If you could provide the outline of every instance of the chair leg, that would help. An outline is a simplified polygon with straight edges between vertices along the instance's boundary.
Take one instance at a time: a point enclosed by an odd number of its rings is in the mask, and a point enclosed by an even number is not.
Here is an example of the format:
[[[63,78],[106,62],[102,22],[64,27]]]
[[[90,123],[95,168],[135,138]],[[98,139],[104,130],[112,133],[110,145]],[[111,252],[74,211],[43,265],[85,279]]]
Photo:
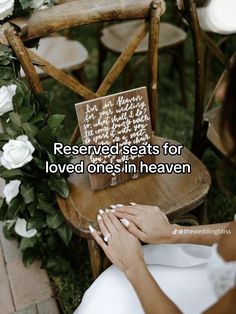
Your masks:
[[[202,125],[201,124],[201,129],[199,133],[198,129],[196,124],[195,122],[193,133],[192,144],[191,151],[201,160],[209,144],[207,140],[207,133],[209,125],[208,121],[204,121]]]
[[[176,65],[179,76],[180,87],[182,98],[183,105],[184,107],[188,107],[188,102],[186,92],[185,76],[184,71],[184,45],[181,45],[181,46],[177,48],[176,61]]]
[[[87,240],[88,242],[88,246],[90,258],[91,267],[94,280],[99,276],[102,270],[102,253],[101,249],[98,245],[95,240]]]
[[[197,211],[199,219],[201,225],[205,225],[208,224],[208,220],[207,207],[207,202],[206,200],[203,204],[198,207]]]
[[[73,71],[73,75],[84,85],[86,86],[87,78],[86,80],[86,75],[84,67],[80,67],[82,68]]]

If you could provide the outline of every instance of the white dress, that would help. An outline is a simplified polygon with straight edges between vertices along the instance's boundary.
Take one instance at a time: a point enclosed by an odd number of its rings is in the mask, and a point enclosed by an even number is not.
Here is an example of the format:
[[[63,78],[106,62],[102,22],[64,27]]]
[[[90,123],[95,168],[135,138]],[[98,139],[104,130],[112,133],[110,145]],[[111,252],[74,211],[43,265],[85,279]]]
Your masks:
[[[143,247],[146,263],[152,275],[160,287],[164,292],[178,307],[184,314],[197,314],[201,313],[214,304],[227,292],[236,285],[236,262],[227,263],[219,256],[216,245],[211,247],[198,245],[184,244],[162,244],[160,245],[147,245]],[[75,314],[144,314],[143,309],[133,288],[122,272],[118,270],[115,266],[112,266],[104,271],[86,292],[80,305],[75,312]]]
[[[203,30],[220,34],[231,34],[236,33],[236,0],[209,0],[204,7],[197,9],[198,13],[199,22]]]

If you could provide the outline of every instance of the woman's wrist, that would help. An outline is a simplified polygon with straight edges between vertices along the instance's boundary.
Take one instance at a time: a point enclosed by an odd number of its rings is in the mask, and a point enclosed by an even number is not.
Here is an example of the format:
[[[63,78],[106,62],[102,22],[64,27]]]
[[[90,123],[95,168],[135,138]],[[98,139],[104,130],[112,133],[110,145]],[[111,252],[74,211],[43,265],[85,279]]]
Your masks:
[[[128,280],[132,282],[138,275],[139,277],[141,273],[142,274],[148,271],[147,267],[145,263],[145,261],[140,259],[133,264],[126,268],[124,272]]]
[[[182,228],[180,225],[176,224],[171,224],[169,230],[168,235],[167,235],[165,243],[170,244],[179,243],[181,241],[180,236],[179,230]]]

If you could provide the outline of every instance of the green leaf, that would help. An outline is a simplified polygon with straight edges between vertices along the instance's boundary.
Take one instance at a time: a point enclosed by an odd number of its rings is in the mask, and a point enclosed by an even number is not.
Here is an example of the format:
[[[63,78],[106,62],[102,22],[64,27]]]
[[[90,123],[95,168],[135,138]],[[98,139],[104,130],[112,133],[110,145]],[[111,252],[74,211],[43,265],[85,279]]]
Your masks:
[[[54,274],[55,275],[64,273],[68,273],[71,269],[71,266],[69,261],[62,257],[57,255],[56,257],[55,255],[53,256],[48,258],[44,266],[50,274]]]
[[[8,47],[1,44],[0,45],[0,64],[6,66],[4,65],[9,65],[11,63],[11,59],[10,58],[13,54],[13,53],[12,49]]]
[[[37,247],[32,247],[34,248],[29,248],[22,251],[23,253],[23,262],[26,267],[31,265],[34,261],[40,257],[40,255],[39,248]]]
[[[19,1],[21,5],[24,10],[27,9],[29,9],[30,8],[32,4],[32,0],[19,0]]]
[[[59,114],[55,114],[49,117],[51,118],[48,119],[48,123],[49,127],[53,129],[57,129],[62,123],[65,117],[64,115]]]
[[[51,233],[53,234],[49,234],[46,238],[46,243],[48,248],[49,246],[50,250],[54,250],[58,247],[59,243],[59,239],[57,235],[55,233]]]
[[[21,193],[22,196],[25,203],[28,204],[34,201],[34,188],[29,186],[21,185],[20,189]]]
[[[9,179],[14,178],[19,176],[23,176],[23,172],[19,169],[15,169],[7,170],[4,168],[3,170],[2,167],[0,173],[2,178],[7,179]]]
[[[23,107],[20,111],[21,118],[23,122],[26,122],[30,120],[33,114],[33,111],[31,107]]]
[[[41,229],[47,226],[46,218],[45,215],[37,215],[37,216],[30,218],[27,224],[27,229]]]
[[[36,209],[36,207],[35,202],[33,203],[28,204],[28,206],[27,206],[30,216],[33,217],[35,213]]]
[[[11,66],[10,67],[8,66],[0,66],[0,76],[2,80],[8,81],[14,78],[14,72]]]
[[[38,167],[40,169],[44,170],[45,168],[45,161],[44,161],[41,159],[34,157],[34,159],[33,159],[35,163]]]
[[[57,231],[59,235],[65,244],[65,245],[69,246],[68,245],[72,237],[72,229],[65,223],[57,229]]]
[[[48,184],[52,191],[54,191],[64,198],[68,198],[69,194],[69,190],[67,181],[62,177],[60,177],[56,175],[52,176],[51,176],[48,182]]]
[[[5,134],[0,134],[0,141],[7,141],[11,139],[11,137],[9,135]]]
[[[37,137],[38,142],[42,145],[46,145],[44,146],[49,147],[53,145],[54,141],[54,133],[51,128],[50,128],[47,126],[45,126],[38,132]]]
[[[23,127],[22,126],[21,116],[17,113],[15,112],[11,112],[9,115],[9,117],[12,123],[19,128]]]
[[[38,113],[33,117],[32,118],[30,121],[30,123],[35,124],[39,122],[43,122],[45,119],[45,115],[42,113],[40,112]]]
[[[48,227],[52,229],[56,229],[62,225],[65,221],[64,218],[60,212],[59,211],[54,215],[47,215],[47,219],[46,217]]]
[[[6,220],[3,224],[3,233],[6,239],[10,239],[8,240],[15,238],[16,234],[14,230],[15,222],[17,221],[13,220]]]
[[[17,196],[10,202],[8,209],[7,215],[8,219],[12,219],[16,218],[18,213],[23,211],[25,207],[25,205],[21,197]]]
[[[38,193],[38,201],[37,208],[43,210],[47,213],[51,215],[55,214],[57,210],[52,206],[56,203],[50,202],[44,193]]]
[[[35,237],[31,237],[33,238],[22,238],[20,242],[20,246],[19,247],[21,251],[22,251],[28,248],[33,248],[37,243],[37,238]]]
[[[0,198],[0,221],[4,221],[6,216],[7,211],[7,207],[6,200],[2,198]]]
[[[19,135],[23,135],[21,134],[21,130],[20,128],[14,129],[13,130],[13,126],[9,123],[8,122],[5,126],[5,130],[8,135],[13,138],[17,137]]]
[[[28,122],[24,122],[23,124],[23,128],[25,132],[26,132],[28,136],[35,137],[36,135],[39,131],[39,129],[34,125]]]
[[[24,98],[25,91],[22,85],[18,84],[17,87],[16,93],[13,98],[13,102],[15,109],[19,108],[22,105]]]

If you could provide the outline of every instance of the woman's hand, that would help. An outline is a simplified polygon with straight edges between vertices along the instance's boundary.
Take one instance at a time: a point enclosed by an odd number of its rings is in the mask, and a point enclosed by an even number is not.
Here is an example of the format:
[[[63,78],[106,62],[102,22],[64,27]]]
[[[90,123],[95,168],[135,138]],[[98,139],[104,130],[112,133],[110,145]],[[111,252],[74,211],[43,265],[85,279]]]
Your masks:
[[[107,257],[122,271],[126,274],[138,265],[144,264],[144,258],[142,249],[140,241],[133,235],[125,229],[125,228],[112,212],[104,212],[100,210],[100,215],[98,215],[98,223],[103,237],[107,237],[107,243],[103,240],[95,229],[90,226],[90,230],[92,235],[96,241],[101,247],[104,251]]]
[[[161,243],[173,243],[173,232],[180,226],[170,224],[170,223],[166,215],[161,211],[159,207],[155,206],[149,206],[134,204],[136,205],[119,207],[112,206],[114,211],[114,215],[121,220],[123,224],[129,231],[131,233],[137,237],[142,241],[146,243],[156,244]]]

